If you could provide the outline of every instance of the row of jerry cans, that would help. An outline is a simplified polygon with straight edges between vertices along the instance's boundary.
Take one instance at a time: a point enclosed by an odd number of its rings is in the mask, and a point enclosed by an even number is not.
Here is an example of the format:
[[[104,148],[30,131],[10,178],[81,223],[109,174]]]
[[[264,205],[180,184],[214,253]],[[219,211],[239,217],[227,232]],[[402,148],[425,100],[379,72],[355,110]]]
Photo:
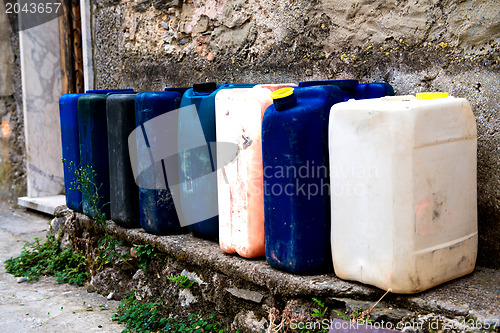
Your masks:
[[[208,142],[215,141],[215,114],[213,114],[213,105],[216,92],[221,89],[237,87],[250,87],[254,84],[233,84],[217,85],[209,83],[196,85],[192,88],[167,88],[162,92],[139,93],[129,89],[90,90],[83,94],[66,94],[61,97],[59,103],[63,151],[66,200],[69,208],[95,217],[97,207],[102,209],[106,216],[126,227],[135,227],[141,224],[146,231],[157,234],[169,234],[182,231],[179,221],[165,173],[165,165],[178,157],[154,160],[150,146],[176,146],[178,141],[181,146],[188,144],[191,138],[189,127],[192,121],[175,117],[175,131],[180,134],[165,133],[167,129],[156,124],[158,117],[187,105],[193,105],[200,110],[199,118]],[[99,201],[95,208],[84,192],[74,190],[77,186],[74,172],[81,166],[85,168],[91,167],[95,172],[94,187],[99,187]],[[178,178],[190,178],[189,172],[195,173],[200,171],[183,169]],[[142,172],[138,175],[134,174],[134,161],[130,155],[130,148],[134,148],[135,169],[140,168]],[[135,135],[136,142],[130,143],[130,134],[139,129],[144,135]],[[206,230],[201,226],[192,226],[193,231],[200,229],[200,234],[219,230]],[[190,214],[190,206],[186,203],[184,209],[186,215]],[[177,132],[177,118],[179,118],[179,127],[184,129]],[[198,154],[197,158],[202,161],[204,156]],[[199,168],[199,164],[192,163],[192,167]],[[213,218],[204,224],[210,226]],[[145,185],[137,188],[136,182]]]
[[[63,151],[63,158],[75,168],[79,166],[92,166],[96,173],[94,183],[100,185],[99,194],[102,198],[97,206],[103,206],[106,216],[125,226],[137,226],[138,222],[149,232],[159,234],[174,233],[180,231],[180,225],[188,225],[195,234],[217,240],[219,235],[216,166],[221,159],[217,154],[217,142],[224,142],[224,137],[216,138],[216,118],[215,107],[217,94],[232,89],[251,89],[255,84],[227,84],[219,86],[213,83],[196,84],[193,88],[168,88],[163,92],[137,93],[130,89],[89,91],[85,94],[68,94],[61,97],[60,104]],[[393,92],[389,84],[358,84],[357,80],[302,82],[300,86],[331,86],[339,90],[343,99],[372,97]],[[68,207],[95,217],[95,207],[91,207],[91,201],[78,191],[70,191],[76,177],[65,166],[65,184]],[[262,114],[271,101],[269,92],[286,85],[255,86],[266,96],[255,101],[261,104],[261,115],[249,114],[257,121],[254,127],[258,134],[255,144],[246,151],[254,151],[261,161],[260,134]],[[187,106],[195,106],[197,114],[194,122],[189,112],[183,112],[173,119],[175,126],[164,126],[158,123],[159,116]],[[154,160],[150,146],[164,146],[165,142],[178,148],[178,155]],[[128,151],[133,146],[137,147],[134,158],[142,172],[138,175],[133,175],[130,165]],[[248,249],[253,253],[241,254],[247,257],[263,256],[263,244],[259,244],[260,250]],[[178,170],[167,177],[165,168],[178,161]],[[134,128],[141,129],[134,137],[137,144],[125,144]],[[230,239],[220,246],[228,252],[242,252],[239,250],[231,250]],[[139,183],[146,184],[137,189],[130,180],[134,178]],[[200,132],[204,138],[196,144],[198,136],[194,134]],[[179,204],[174,206],[173,197],[179,198]],[[262,205],[262,195],[257,201]],[[201,176],[210,175],[200,181]],[[172,194],[172,187],[178,190]]]
[[[134,178],[128,142],[131,133],[144,122],[170,110],[178,108],[182,95],[187,88],[170,88],[163,92],[153,93],[152,99],[138,100],[141,112],[136,113],[135,100],[142,95],[129,89],[90,90],[83,94],[66,94],[61,97],[59,103],[63,152],[66,201],[68,207],[76,211],[82,212],[92,217],[96,217],[96,208],[100,209],[109,218],[126,227],[138,227],[140,219],[150,223],[149,215],[154,215],[155,221],[163,218],[167,224],[170,216],[169,205],[162,205],[163,201],[157,199],[165,196],[162,190],[156,191],[137,187]],[[92,168],[95,172],[91,181],[94,191],[98,188],[99,202],[93,203],[85,191],[75,190],[78,186],[74,172],[81,167],[85,170]],[[159,94],[163,99],[155,102],[155,94]],[[156,209],[147,203],[154,201]],[[154,173],[146,172],[146,176],[154,176]],[[140,209],[141,205],[150,209]],[[148,211],[154,209],[153,214]]]
[[[78,186],[75,173],[81,165],[91,165],[96,172],[95,179],[92,179],[93,185],[102,184],[99,193],[102,197],[98,205],[103,207],[105,214],[109,217],[109,207],[103,204],[110,201],[108,150],[108,139],[106,113],[106,99],[111,94],[133,94],[133,89],[109,89],[107,90],[89,90],[85,93],[65,94],[59,99],[62,147],[62,155],[65,163],[64,174],[66,201],[68,207],[79,212],[85,212],[91,216],[95,216],[95,210],[85,191],[75,190]]]
[[[360,84],[355,80],[301,82],[298,87],[281,89],[286,85],[261,85],[251,86],[201,84],[187,90],[129,95],[107,95],[107,103],[120,99],[133,100],[134,125],[144,134],[136,136],[138,162],[149,160],[139,178],[161,183],[139,188],[140,203],[138,211],[117,191],[111,189],[121,212],[129,211],[128,217],[121,221],[111,214],[111,218],[124,225],[131,222],[132,212],[139,211],[141,226],[149,232],[165,235],[181,231],[182,220],[197,235],[219,240],[221,250],[251,258],[264,255],[271,266],[295,273],[304,274],[326,271],[333,266],[338,277],[369,283],[396,292],[416,292],[472,271],[474,266],[477,243],[475,210],[475,122],[466,100],[450,98],[423,102],[407,97],[393,99],[380,97],[393,94],[392,87],[384,83]],[[446,164],[432,166],[441,160],[426,160],[437,149],[448,150],[448,140],[469,144],[460,154],[467,157],[460,164],[456,149],[447,155]],[[177,134],[165,136],[152,119],[181,107],[175,118]],[[174,145],[180,153],[173,158],[155,159],[153,145]],[[113,156],[109,145],[110,178],[117,160],[124,160],[124,151]],[[108,104],[108,143],[113,142],[111,130],[120,122],[111,118]],[[178,175],[172,179],[165,174],[169,164],[177,164]],[[427,142],[422,146],[419,137],[427,122],[434,124],[425,134]],[[227,150],[221,143],[231,143],[236,146],[234,157],[228,159]],[[452,179],[458,175],[468,177],[458,190]],[[131,170],[125,178],[121,176],[122,186],[130,186]],[[181,111],[194,103],[197,108],[195,113]],[[447,170],[450,163],[456,165],[456,173]],[[395,135],[400,132],[408,136],[403,140]],[[412,199],[428,196],[412,205]],[[335,110],[348,107],[350,111],[343,113]],[[350,119],[350,123],[335,114],[339,113]],[[122,143],[133,125],[121,136]],[[457,135],[464,126],[469,132]],[[445,117],[438,109],[448,109]],[[420,234],[410,234],[412,229],[419,230]],[[432,210],[433,223],[427,221]],[[396,205],[398,200],[408,208]],[[194,139],[201,131],[203,138]],[[176,142],[165,143],[167,137]],[[364,124],[363,111],[368,119]],[[373,98],[366,101],[351,100]],[[174,197],[180,200],[175,206]]]

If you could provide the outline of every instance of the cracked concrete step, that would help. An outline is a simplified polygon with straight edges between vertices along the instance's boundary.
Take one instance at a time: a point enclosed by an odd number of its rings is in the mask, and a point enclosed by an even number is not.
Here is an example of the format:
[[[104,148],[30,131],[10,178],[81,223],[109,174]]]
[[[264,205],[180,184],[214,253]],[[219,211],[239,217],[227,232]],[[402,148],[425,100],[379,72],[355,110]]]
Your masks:
[[[141,229],[127,229],[117,226],[113,221],[107,221],[109,230],[118,239],[131,244],[150,244],[177,261],[197,267],[223,273],[231,279],[241,279],[248,282],[272,295],[290,298],[307,296],[316,297],[327,297],[339,299],[359,300],[373,303],[385,292],[380,289],[359,283],[341,280],[333,274],[327,274],[311,276],[301,276],[279,271],[271,267],[262,259],[248,260],[235,255],[229,255],[222,252],[216,243],[194,237],[189,234],[166,236],[159,236],[148,234]],[[454,280],[418,294],[410,295],[389,294],[384,299],[388,307],[394,306],[403,309],[407,309],[413,312],[428,311],[451,316],[475,316],[478,320],[491,322],[500,321],[500,271],[477,266],[475,271],[470,275]],[[87,230],[93,226],[93,221],[82,214],[76,214],[76,220]]]

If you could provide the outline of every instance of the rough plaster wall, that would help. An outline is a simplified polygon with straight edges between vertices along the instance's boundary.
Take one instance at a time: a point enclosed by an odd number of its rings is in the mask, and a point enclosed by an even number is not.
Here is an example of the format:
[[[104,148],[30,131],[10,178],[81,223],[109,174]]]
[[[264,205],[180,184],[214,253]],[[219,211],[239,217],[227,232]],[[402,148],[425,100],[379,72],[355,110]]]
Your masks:
[[[474,0],[453,1],[449,0],[399,1],[370,0],[360,1],[326,0],[283,0],[270,2],[262,0],[189,0],[137,1],[93,0],[92,4],[93,18],[93,35],[96,88],[111,87],[130,87],[140,90],[161,90],[165,86],[190,85],[195,82],[213,80],[224,82],[296,82],[300,80],[357,78],[364,82],[387,81],[393,85],[397,94],[413,94],[420,91],[446,91],[455,96],[467,98],[472,103],[478,126],[478,196],[480,243],[479,265],[500,268],[500,122],[499,102],[500,98],[500,1]]]
[[[12,87],[10,83],[12,82],[12,71],[10,65],[12,61],[13,54],[12,49],[10,44],[10,40],[8,32],[9,26],[9,22],[4,2],[3,0],[0,0],[0,33],[1,31],[0,37],[0,96],[8,96],[12,94]]]
[[[25,159],[24,127],[23,122],[21,87],[20,67],[19,62],[19,40],[18,33],[13,28],[17,27],[17,14],[6,14],[4,9],[0,14],[6,15],[0,21],[0,45],[0,57],[6,57],[0,63],[0,72],[9,74],[2,77],[0,81],[0,185],[0,202],[7,202],[11,204],[16,202],[18,197],[26,194]],[[4,8],[4,1],[0,0],[0,7]],[[5,2],[15,3],[15,1],[9,0]],[[8,20],[3,21],[4,18]]]

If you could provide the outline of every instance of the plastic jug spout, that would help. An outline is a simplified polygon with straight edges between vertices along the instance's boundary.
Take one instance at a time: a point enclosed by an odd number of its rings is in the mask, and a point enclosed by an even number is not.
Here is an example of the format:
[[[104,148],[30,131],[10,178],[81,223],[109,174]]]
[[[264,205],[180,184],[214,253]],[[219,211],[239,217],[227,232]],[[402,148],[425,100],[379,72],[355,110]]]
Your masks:
[[[273,99],[273,103],[275,107],[276,111],[283,111],[297,105],[297,100],[295,95],[294,94],[294,89],[290,87],[285,88],[279,89],[271,93],[271,98]]]

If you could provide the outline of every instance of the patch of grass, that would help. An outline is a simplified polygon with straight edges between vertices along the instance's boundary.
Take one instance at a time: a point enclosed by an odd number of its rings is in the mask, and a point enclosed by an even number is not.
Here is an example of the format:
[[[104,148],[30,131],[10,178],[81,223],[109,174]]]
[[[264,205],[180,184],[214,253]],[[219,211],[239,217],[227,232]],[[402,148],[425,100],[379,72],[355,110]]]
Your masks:
[[[117,310],[117,314],[113,315],[113,320],[117,321],[120,323],[125,324],[126,328],[122,333],[130,333],[134,332],[138,333],[161,332],[183,332],[198,333],[205,332],[210,333],[214,332],[221,333],[225,331],[218,328],[219,324],[210,322],[202,318],[200,314],[190,314],[186,320],[173,317],[165,317],[167,310],[160,300],[154,303],[143,303],[137,300],[134,293],[130,293],[127,298],[122,300]],[[213,321],[213,314],[208,320]]]
[[[178,275],[176,276],[168,277],[168,280],[172,281],[177,283],[177,287],[186,289],[190,287],[194,284],[194,281],[192,281],[186,276],[182,275]]]
[[[9,259],[5,261],[5,267],[7,272],[17,277],[25,277],[29,280],[38,280],[41,275],[50,275],[55,277],[58,283],[65,283],[81,285],[88,279],[88,274],[86,271],[85,257],[79,253],[76,253],[69,249],[61,251],[60,247],[60,241],[54,235],[48,234],[46,242],[42,244],[37,237],[33,242],[25,244],[19,257]]]

